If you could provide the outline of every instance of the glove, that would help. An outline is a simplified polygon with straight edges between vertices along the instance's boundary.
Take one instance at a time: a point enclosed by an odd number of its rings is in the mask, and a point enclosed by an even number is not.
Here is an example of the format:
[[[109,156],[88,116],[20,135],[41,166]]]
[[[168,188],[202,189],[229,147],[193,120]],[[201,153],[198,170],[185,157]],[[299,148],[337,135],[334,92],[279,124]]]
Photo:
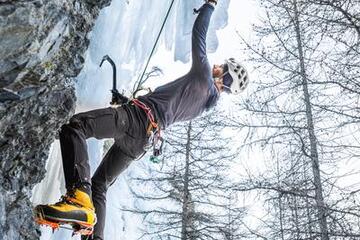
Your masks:
[[[212,4],[217,5],[217,0],[207,0],[207,3],[214,3]]]

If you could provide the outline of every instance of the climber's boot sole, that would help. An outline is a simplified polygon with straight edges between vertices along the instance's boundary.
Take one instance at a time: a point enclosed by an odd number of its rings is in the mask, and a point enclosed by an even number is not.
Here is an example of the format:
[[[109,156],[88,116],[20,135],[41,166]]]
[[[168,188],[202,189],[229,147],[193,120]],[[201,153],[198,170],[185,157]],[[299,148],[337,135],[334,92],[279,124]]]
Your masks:
[[[62,225],[68,225],[72,226],[73,234],[87,235],[91,235],[93,233],[93,229],[95,222],[94,224],[90,224],[87,222],[76,219],[65,218],[67,217],[65,216],[54,216],[54,214],[50,215],[51,214],[46,214],[49,209],[49,205],[39,205],[34,208],[35,220],[36,222],[41,225],[50,227],[54,230],[53,231],[59,228],[67,228]]]

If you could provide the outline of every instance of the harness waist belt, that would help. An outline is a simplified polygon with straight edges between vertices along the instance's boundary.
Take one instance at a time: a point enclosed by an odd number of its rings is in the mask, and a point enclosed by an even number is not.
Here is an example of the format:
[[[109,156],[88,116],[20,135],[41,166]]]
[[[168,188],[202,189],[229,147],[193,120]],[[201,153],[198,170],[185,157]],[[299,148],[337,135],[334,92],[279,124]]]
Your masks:
[[[148,132],[153,130],[151,129],[156,129],[156,130],[160,131],[160,128],[158,123],[156,122],[153,114],[151,108],[150,108],[144,103],[137,99],[133,99],[131,102],[136,106],[137,106],[142,109],[143,109],[146,114],[148,119],[149,119],[150,123],[148,130]]]

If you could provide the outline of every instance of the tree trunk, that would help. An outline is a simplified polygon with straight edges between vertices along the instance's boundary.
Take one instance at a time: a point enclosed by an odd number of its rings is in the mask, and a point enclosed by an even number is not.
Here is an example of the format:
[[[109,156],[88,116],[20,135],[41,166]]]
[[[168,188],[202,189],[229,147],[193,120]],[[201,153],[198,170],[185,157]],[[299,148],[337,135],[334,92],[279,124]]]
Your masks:
[[[306,208],[307,224],[307,229],[308,233],[307,235],[308,239],[313,239],[313,228],[312,223],[313,221],[312,216],[310,211],[311,207],[311,204],[308,197],[306,197],[305,200],[306,204]],[[303,174],[304,181],[308,179],[308,173],[307,175],[308,167],[308,163],[305,162],[305,159],[303,165],[304,169]]]
[[[327,225],[326,212],[323,196],[323,194],[319,164],[316,135],[315,134],[313,118],[307,79],[305,66],[304,55],[302,45],[300,25],[299,18],[299,13],[297,8],[297,4],[296,0],[293,0],[295,18],[294,21],[297,40],[298,49],[300,65],[300,70],[301,76],[304,95],[304,101],[306,109],[307,124],[307,128],[310,142],[310,154],[312,165],[315,189],[315,195],[317,210],[317,214],[319,221],[320,232],[322,240],[329,240],[328,229]]]
[[[187,133],[186,151],[185,155],[186,161],[184,177],[183,181],[184,181],[183,197],[182,214],[182,223],[181,240],[189,240],[188,235],[189,235],[188,231],[191,226],[191,221],[190,204],[189,199],[190,201],[189,192],[189,170],[190,154],[191,148],[190,150],[191,138],[191,122],[189,122]]]
[[[284,240],[284,224],[283,213],[282,198],[283,196],[280,192],[278,195],[279,212],[279,216],[280,232],[281,240]],[[281,173],[280,172],[279,161],[278,158],[276,162],[277,170],[277,177],[278,183],[280,186],[281,182],[280,177]]]

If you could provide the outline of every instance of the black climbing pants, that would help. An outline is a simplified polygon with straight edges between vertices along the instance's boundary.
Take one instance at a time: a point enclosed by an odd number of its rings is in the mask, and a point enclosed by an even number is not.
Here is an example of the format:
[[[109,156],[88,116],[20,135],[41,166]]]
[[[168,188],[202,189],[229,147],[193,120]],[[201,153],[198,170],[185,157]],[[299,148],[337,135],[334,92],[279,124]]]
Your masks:
[[[126,169],[131,162],[144,152],[144,147],[148,141],[146,130],[148,125],[148,121],[146,115],[143,110],[131,104],[116,108],[105,108],[77,114],[72,117],[69,123],[63,126],[60,133],[60,141],[66,185],[68,190],[81,186],[86,186],[91,187],[91,192],[97,218],[97,222],[94,229],[94,239],[104,239],[104,231],[106,211],[106,193],[108,188],[116,179],[119,174]],[[93,137],[99,139],[112,138],[116,141],[106,154],[91,179],[90,176],[90,169],[86,139]]]

